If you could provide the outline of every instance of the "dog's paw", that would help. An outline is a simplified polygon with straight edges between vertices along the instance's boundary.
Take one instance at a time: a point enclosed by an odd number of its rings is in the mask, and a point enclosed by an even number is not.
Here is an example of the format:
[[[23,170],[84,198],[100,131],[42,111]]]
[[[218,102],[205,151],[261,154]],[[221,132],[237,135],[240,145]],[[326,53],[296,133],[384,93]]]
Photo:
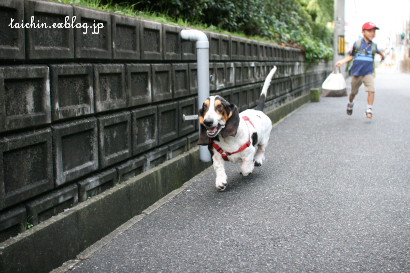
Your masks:
[[[242,165],[240,171],[240,172],[244,177],[248,176],[252,173],[254,169],[254,165],[253,161],[245,161]]]
[[[227,185],[227,181],[222,179],[218,179],[217,178],[216,183],[215,185],[219,192],[220,191],[224,191],[226,189]]]
[[[254,166],[258,167],[262,166],[262,162],[255,161],[254,164]]]
[[[225,186],[217,187],[217,190],[221,192],[225,191],[226,189],[226,184]]]
[[[250,175],[253,173],[251,172],[245,172],[241,171],[240,174],[243,174],[241,175],[245,177]]]

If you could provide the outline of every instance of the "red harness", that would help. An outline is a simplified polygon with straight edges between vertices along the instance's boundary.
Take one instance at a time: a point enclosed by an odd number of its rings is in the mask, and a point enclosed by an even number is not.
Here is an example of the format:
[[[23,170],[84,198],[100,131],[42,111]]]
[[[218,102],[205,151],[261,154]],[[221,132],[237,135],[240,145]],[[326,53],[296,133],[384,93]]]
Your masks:
[[[251,145],[251,142],[250,137],[248,141],[248,142],[241,146],[237,151],[230,153],[231,152],[226,152],[218,145],[212,140],[214,139],[210,139],[210,144],[220,153],[222,157],[225,161],[229,161],[228,156],[241,152],[247,148]],[[247,116],[242,116],[243,120],[244,120],[248,122],[255,128],[254,124],[251,121]]]

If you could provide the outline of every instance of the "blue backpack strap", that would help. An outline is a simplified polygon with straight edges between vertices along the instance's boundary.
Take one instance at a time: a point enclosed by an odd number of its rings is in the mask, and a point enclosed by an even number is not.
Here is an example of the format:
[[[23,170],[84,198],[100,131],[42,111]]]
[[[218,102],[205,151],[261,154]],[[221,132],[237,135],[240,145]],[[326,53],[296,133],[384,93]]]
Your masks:
[[[353,51],[353,52],[354,57],[359,50],[360,50],[362,43],[362,39],[358,39],[360,40],[355,41]]]
[[[377,45],[374,43],[372,43],[372,51],[373,59],[375,55],[377,50]]]
[[[358,39],[360,40],[355,41],[353,48],[352,55],[353,53],[353,57],[355,57],[357,53],[360,49],[362,43],[362,39]],[[354,58],[350,63],[347,68],[347,71],[350,71],[353,65],[354,62]]]
[[[355,45],[354,48],[354,57],[356,54],[360,49],[362,45],[362,41],[364,40],[357,40],[354,45]],[[377,51],[377,46],[373,41],[372,44],[372,53],[373,59]],[[367,54],[367,52],[363,52],[361,53]],[[368,47],[365,48],[367,49]],[[368,50],[364,50],[366,51]]]

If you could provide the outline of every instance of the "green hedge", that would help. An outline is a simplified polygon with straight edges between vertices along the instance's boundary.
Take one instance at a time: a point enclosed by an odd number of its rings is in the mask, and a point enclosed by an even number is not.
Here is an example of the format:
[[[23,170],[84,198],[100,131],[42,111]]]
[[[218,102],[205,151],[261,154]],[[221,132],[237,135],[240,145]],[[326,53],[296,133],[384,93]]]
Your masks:
[[[243,33],[248,36],[258,36],[275,42],[298,47],[304,50],[308,62],[314,62],[332,57],[333,51],[332,47],[333,34],[331,29],[327,27],[327,23],[333,21],[333,0],[193,0],[132,0],[124,2],[124,0],[102,0],[102,6],[113,6],[126,5],[137,11],[142,11],[147,13],[162,14],[172,18],[176,21],[185,21],[227,31]],[[99,0],[70,0],[75,1],[83,1],[99,2]]]

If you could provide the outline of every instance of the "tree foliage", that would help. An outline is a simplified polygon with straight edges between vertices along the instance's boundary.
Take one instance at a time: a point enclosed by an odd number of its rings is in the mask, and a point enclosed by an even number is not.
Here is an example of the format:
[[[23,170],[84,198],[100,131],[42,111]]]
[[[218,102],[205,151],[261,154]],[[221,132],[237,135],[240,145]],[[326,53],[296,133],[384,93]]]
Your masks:
[[[307,61],[314,62],[320,59],[332,57],[332,43],[333,37],[332,30],[327,27],[328,23],[333,21],[333,0],[210,0],[132,0],[127,2],[132,5],[134,9],[164,14],[173,18],[217,27],[224,30],[243,33],[250,36],[260,36],[284,44],[301,48],[305,51]],[[118,3],[125,0],[104,0],[113,3]]]

